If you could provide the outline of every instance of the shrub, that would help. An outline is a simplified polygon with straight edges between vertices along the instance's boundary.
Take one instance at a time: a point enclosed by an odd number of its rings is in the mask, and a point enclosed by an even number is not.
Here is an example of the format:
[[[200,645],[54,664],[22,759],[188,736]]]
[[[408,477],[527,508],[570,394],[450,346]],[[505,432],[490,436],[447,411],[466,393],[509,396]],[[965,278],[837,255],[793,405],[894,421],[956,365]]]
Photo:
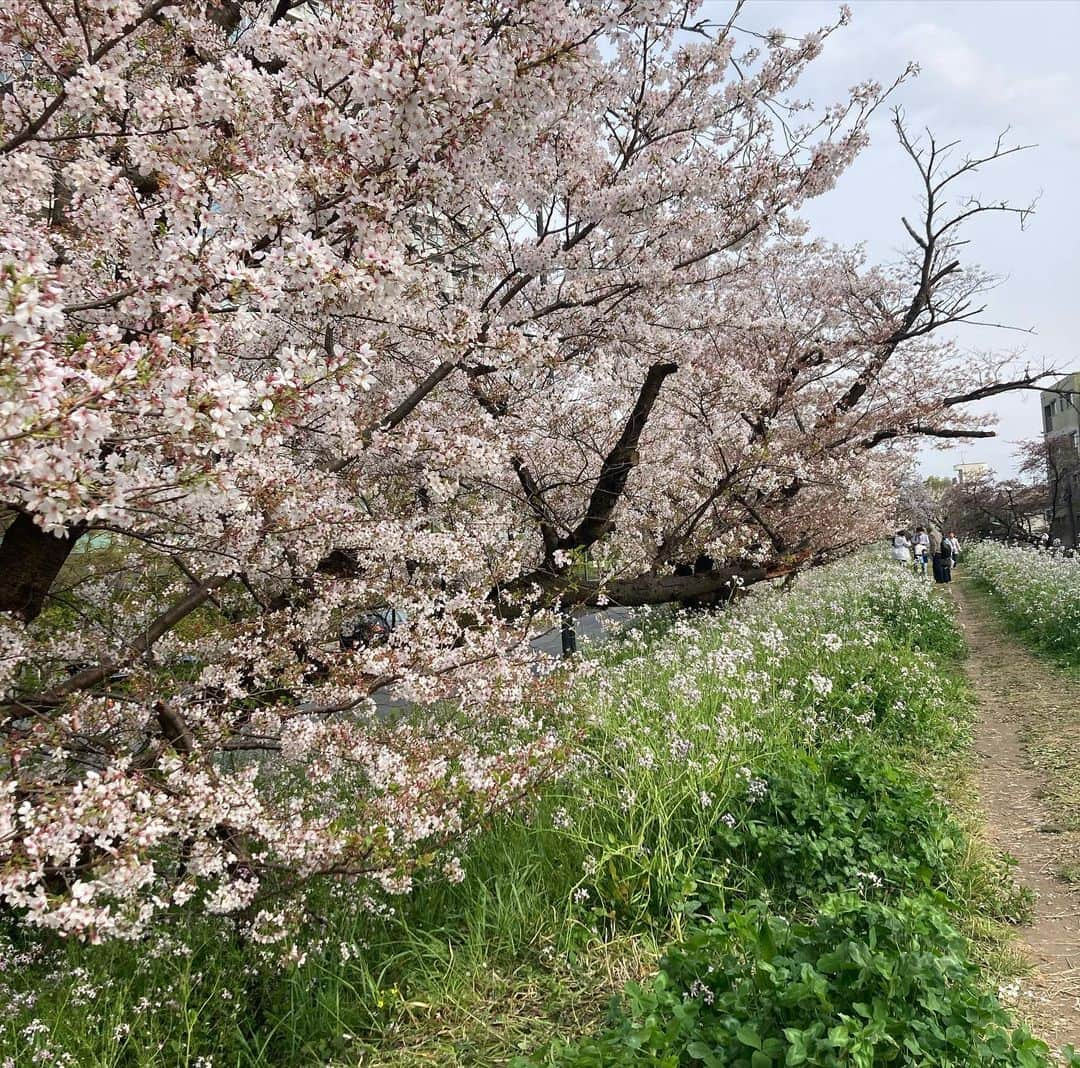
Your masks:
[[[612,1010],[610,1026],[597,1037],[553,1051],[547,1063],[562,1068],[615,1068],[650,1064],[667,1068],[702,1065],[706,1068],[763,1068],[804,1065],[816,1068],[875,1068],[880,1065],[953,1068],[1046,1065],[1048,1048],[1022,1028],[1014,1028],[994,997],[985,992],[976,969],[966,958],[966,945],[935,896],[901,896],[894,902],[868,901],[849,893],[829,896],[806,921],[788,919],[760,903],[719,915],[669,952],[651,984],[631,987]]]

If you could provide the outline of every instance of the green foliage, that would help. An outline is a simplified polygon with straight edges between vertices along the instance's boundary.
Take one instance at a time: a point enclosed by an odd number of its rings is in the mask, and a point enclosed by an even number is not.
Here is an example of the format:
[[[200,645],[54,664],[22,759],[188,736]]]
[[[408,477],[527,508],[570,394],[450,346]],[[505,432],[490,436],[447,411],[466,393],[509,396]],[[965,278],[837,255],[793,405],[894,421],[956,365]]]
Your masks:
[[[862,745],[821,756],[799,753],[772,779],[768,796],[749,808],[746,822],[727,833],[725,844],[775,902],[814,899],[834,891],[855,890],[884,893],[907,892],[940,885],[942,877],[955,863],[962,833],[953,823],[927,784],[882,759],[882,754]]]
[[[1015,1029],[966,956],[966,940],[959,935],[933,895],[902,896],[892,903],[868,901],[849,893],[825,897],[806,921],[789,920],[761,903],[719,915],[669,951],[656,978],[649,985],[630,987],[612,1012],[613,1023],[598,1037],[554,1051],[545,1063],[566,1068],[618,1068],[623,1065],[696,1066],[707,1068],[763,1068],[804,1065],[819,1068],[872,1068],[879,1065],[955,1068],[966,1066],[1045,1066],[1048,1048],[1022,1028]]]
[[[821,571],[783,595],[753,596],[721,615],[655,616],[645,628],[597,650],[597,672],[580,684],[564,730],[576,752],[560,779],[462,844],[463,882],[448,882],[434,868],[404,897],[330,883],[317,887],[308,912],[285,940],[258,945],[232,923],[180,910],[174,927],[139,945],[83,946],[17,932],[0,945],[0,1054],[29,1065],[46,1050],[56,1064],[94,1068],[223,1067],[495,1065],[546,1047],[531,1063],[696,1065],[741,1064],[791,1063],[855,1065],[873,1034],[879,1059],[913,1035],[921,1049],[935,1051],[933,1027],[944,1027],[945,1053],[887,1064],[1046,1065],[1041,1045],[1011,1033],[977,973],[963,931],[1022,915],[1024,903],[1000,863],[977,856],[928,775],[964,743],[970,708],[951,661],[963,649],[947,603],[902,570],[867,561]],[[575,1045],[568,1040],[597,1031],[609,997],[651,971],[656,979],[627,986],[607,1029]],[[708,984],[713,1003],[686,995],[696,980]],[[980,1040],[1001,1060],[974,1060]],[[644,1028],[636,1054],[627,1043]]]

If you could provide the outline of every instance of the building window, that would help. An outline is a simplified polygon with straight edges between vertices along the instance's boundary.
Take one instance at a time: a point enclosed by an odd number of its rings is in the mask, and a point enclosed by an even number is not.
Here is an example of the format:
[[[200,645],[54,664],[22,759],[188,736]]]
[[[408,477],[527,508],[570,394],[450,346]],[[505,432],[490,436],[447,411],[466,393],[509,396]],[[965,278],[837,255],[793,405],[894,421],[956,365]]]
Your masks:
[[[1050,404],[1044,406],[1044,430],[1047,432],[1051,431],[1053,427],[1053,420],[1054,406],[1052,402]]]

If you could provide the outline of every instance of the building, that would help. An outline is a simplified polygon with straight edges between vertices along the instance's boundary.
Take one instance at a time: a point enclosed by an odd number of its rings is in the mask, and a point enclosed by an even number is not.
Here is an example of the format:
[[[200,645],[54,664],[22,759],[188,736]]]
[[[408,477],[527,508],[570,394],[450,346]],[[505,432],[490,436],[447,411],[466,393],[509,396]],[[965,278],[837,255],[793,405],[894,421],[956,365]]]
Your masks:
[[[956,481],[962,484],[978,481],[989,476],[991,472],[989,465],[981,462],[965,462],[960,464],[954,465],[954,469],[957,473]]]
[[[1041,393],[1044,442],[1046,446],[1048,478],[1051,502],[1049,511],[1050,537],[1066,545],[1077,547],[1080,525],[1080,371],[1062,377]]]

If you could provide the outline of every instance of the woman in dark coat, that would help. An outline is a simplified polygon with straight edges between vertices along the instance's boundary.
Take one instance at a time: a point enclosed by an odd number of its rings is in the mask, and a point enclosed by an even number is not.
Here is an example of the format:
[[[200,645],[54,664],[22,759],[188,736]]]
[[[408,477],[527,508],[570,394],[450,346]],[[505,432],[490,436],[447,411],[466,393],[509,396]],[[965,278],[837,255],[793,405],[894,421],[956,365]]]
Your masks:
[[[932,539],[933,546],[932,567],[934,580],[939,583],[951,582],[951,574],[953,563],[953,550],[948,539],[939,535]]]

